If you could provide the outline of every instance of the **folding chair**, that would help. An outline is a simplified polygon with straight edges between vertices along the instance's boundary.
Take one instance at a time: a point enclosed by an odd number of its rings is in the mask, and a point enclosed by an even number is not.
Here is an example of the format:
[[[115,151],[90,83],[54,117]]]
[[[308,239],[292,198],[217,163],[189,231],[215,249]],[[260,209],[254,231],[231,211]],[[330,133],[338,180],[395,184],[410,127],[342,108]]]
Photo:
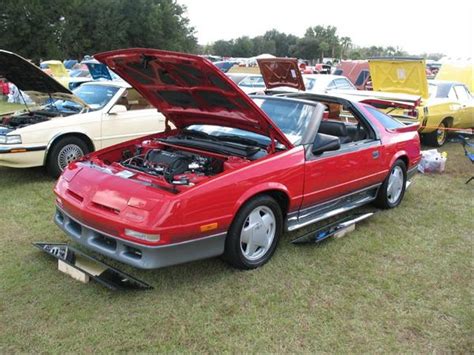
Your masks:
[[[470,161],[470,162],[474,164],[474,143],[470,142],[469,141],[468,137],[461,135],[459,135],[460,139],[461,139],[461,143],[463,147],[465,155]],[[467,184],[472,180],[474,179],[474,175],[467,180],[465,184]]]

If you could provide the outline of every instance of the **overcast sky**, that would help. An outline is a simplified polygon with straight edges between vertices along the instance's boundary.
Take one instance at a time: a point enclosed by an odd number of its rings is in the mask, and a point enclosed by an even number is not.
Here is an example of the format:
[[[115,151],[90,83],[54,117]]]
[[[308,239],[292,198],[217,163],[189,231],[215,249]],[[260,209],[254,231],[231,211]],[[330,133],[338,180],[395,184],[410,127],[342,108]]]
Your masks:
[[[334,1],[300,0],[176,0],[188,8],[187,15],[196,30],[196,35],[200,44],[207,44],[220,39],[228,40],[246,35],[252,37],[263,34],[268,30],[274,28],[281,32],[290,33],[302,37],[307,27],[319,25],[332,25],[337,27],[339,36],[350,36],[355,45],[364,46],[374,45],[381,46],[398,46],[412,54],[441,52],[453,57],[473,58],[474,26],[474,1],[470,0],[429,1],[425,0],[397,0],[393,1],[345,0]]]

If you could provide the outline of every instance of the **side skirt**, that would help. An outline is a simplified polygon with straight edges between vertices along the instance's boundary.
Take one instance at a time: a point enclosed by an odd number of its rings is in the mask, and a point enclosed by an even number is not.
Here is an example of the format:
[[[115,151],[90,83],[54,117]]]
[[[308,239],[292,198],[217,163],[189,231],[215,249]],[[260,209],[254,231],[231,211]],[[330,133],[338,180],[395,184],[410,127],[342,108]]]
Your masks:
[[[287,231],[293,231],[311,224],[337,215],[366,204],[376,199],[378,190],[381,184],[377,184],[372,186],[371,186],[326,202],[320,203],[289,214],[286,223],[286,227]]]

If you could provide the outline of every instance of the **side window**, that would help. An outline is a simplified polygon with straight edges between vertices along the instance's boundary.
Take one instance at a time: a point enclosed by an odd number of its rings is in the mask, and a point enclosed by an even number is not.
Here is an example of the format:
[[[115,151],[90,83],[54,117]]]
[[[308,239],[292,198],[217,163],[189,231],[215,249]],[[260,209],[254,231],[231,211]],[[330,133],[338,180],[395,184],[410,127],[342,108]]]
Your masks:
[[[343,70],[341,69],[337,69],[334,71],[334,75],[342,75],[343,74]]]
[[[449,92],[448,94],[448,98],[451,100],[456,101],[458,100],[457,96],[454,90],[454,87],[452,87]]]
[[[454,90],[458,98],[462,103],[471,99],[470,95],[465,87],[461,85],[458,85],[454,87]]]
[[[153,106],[149,104],[147,100],[139,93],[134,89],[127,89],[122,96],[117,102],[116,104],[123,105],[127,108],[127,111],[139,110],[143,109],[152,108]]]
[[[364,140],[370,139],[373,137],[372,130],[368,127],[366,122],[362,119],[349,108],[339,103],[324,103],[327,108],[327,112],[324,113],[325,118],[321,121],[318,133],[330,135],[338,137],[341,145],[348,144]]]
[[[328,86],[327,85],[327,90],[331,90],[336,89],[336,85],[334,79],[333,82],[332,80]]]
[[[343,78],[339,78],[335,80],[335,81],[337,89],[349,90],[354,88],[352,84],[348,79]]]
[[[367,70],[362,70],[357,78],[356,82],[355,83],[356,86],[359,86],[364,84],[369,76],[369,71]]]
[[[368,106],[366,106],[367,111],[378,121],[386,128],[389,129],[394,129],[402,127],[404,127],[403,123],[388,115],[382,112],[375,108]]]

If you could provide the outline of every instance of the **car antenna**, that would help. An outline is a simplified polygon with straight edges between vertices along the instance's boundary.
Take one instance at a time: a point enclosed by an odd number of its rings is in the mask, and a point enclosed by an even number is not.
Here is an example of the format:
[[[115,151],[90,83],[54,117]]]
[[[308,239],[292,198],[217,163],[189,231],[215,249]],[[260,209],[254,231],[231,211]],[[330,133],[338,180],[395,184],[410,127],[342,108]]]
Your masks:
[[[31,112],[29,108],[23,95],[21,90],[18,90],[20,96],[25,106],[27,111],[29,112],[27,113],[31,113]]]

